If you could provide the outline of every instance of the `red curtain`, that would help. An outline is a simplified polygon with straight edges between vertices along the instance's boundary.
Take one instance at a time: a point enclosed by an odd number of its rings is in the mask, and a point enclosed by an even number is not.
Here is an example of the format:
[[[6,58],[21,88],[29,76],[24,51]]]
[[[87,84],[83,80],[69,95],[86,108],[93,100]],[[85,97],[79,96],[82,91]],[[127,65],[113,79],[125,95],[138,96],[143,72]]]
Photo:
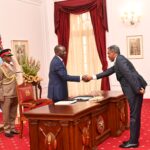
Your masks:
[[[108,29],[107,21],[106,4],[106,0],[67,0],[69,1],[55,2],[54,8],[55,7],[54,13],[55,33],[57,34],[58,38],[58,43],[66,47],[67,53],[68,54],[69,39],[70,31],[70,13],[75,14],[80,14],[84,13],[88,11],[90,12],[92,24],[93,26],[96,43],[97,48],[98,52],[102,65],[102,69],[103,71],[107,69],[108,65],[106,58],[106,32]],[[109,78],[107,77],[106,77],[102,79],[101,89],[104,90],[110,90]],[[64,59],[65,65],[67,61],[67,56],[65,61]]]

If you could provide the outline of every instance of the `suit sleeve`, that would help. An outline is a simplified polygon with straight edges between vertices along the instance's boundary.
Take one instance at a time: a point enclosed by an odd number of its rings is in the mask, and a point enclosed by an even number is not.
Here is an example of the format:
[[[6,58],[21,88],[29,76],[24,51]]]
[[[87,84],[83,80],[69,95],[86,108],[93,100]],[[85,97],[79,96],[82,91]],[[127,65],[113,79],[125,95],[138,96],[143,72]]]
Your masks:
[[[56,70],[55,70],[57,74],[58,74],[61,79],[62,77],[62,80],[66,81],[79,82],[80,82],[80,76],[72,76],[67,74],[67,71],[63,64],[58,64],[55,66]]]
[[[112,67],[103,72],[96,75],[97,79],[98,79],[112,75],[115,71],[114,68],[114,66],[112,66]]]

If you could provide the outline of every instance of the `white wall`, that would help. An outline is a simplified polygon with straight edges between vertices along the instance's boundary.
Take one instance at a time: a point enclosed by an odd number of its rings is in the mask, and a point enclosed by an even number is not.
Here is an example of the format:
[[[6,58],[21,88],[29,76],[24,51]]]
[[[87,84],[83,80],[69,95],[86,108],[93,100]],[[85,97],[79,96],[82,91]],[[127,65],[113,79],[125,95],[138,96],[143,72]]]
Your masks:
[[[42,84],[43,92],[42,90],[43,97],[47,97],[47,91],[48,81],[49,65],[51,60],[54,55],[54,47],[57,43],[57,38],[55,33],[54,32],[54,13],[53,15],[54,9],[54,5],[53,1],[49,0],[43,0],[41,7],[42,19],[42,28],[43,38],[42,36],[43,42],[43,50],[42,48],[43,57],[42,61],[43,65],[43,70],[41,70],[41,75],[43,78],[44,79]]]
[[[43,94],[46,98],[47,94],[48,74],[49,64],[50,60],[53,55],[53,48],[57,41],[54,33],[53,12],[53,4],[47,0],[48,1],[44,0],[32,0],[0,0],[0,33],[2,37],[2,39],[3,47],[6,48],[10,47],[11,49],[11,41],[14,40],[28,40],[29,48],[29,55],[36,59],[40,60],[41,64],[41,69],[39,73],[39,74],[43,79],[42,84],[43,90]],[[49,14],[48,16],[46,15]]]
[[[41,51],[42,47],[41,36],[42,36],[41,23],[41,18],[40,5],[32,4],[28,3],[24,3],[16,0],[1,0],[0,3],[0,32],[2,36],[2,39],[4,48],[7,47],[11,47],[11,40],[29,40],[29,54],[34,56],[37,57],[41,55],[35,55],[35,53],[33,52],[37,51],[38,52],[37,54]]]
[[[143,42],[144,58],[142,59],[130,59],[133,64],[138,71],[146,80],[148,84],[145,95],[145,98],[150,98],[150,92],[149,94],[150,86],[150,78],[149,73],[150,75],[150,69],[149,64],[148,62],[150,53],[149,48],[149,31],[150,22],[148,18],[150,2],[149,0],[141,1],[143,0],[138,0],[136,1],[141,3],[142,12],[142,16],[140,22],[135,26],[130,26],[123,24],[123,23],[120,17],[121,13],[121,11],[128,2],[132,0],[114,0],[116,1],[111,0],[107,0],[108,23],[109,27],[109,31],[107,34],[107,46],[109,46],[112,44],[116,44],[120,46],[121,52],[123,55],[127,56],[127,42],[126,37],[132,35],[142,35],[143,37]],[[114,74],[110,79],[111,83],[111,89],[120,89],[120,86],[116,79]]]

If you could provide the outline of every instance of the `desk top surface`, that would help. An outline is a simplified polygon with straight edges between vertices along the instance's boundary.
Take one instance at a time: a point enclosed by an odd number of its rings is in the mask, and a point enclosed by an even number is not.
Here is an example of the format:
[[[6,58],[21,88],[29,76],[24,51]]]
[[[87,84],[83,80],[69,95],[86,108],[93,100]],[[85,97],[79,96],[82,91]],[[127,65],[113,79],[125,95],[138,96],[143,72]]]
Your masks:
[[[37,116],[35,117],[42,116],[56,117],[67,116],[69,117],[73,116],[87,112],[90,112],[92,110],[100,107],[102,103],[108,102],[110,98],[116,99],[121,96],[123,96],[122,92],[114,91],[101,91],[91,94],[94,96],[98,96],[100,95],[104,97],[100,102],[89,102],[91,101],[78,102],[68,105],[55,105],[55,104],[43,106],[35,109],[33,109],[29,111],[24,113],[25,115],[26,116],[30,118],[32,116]]]

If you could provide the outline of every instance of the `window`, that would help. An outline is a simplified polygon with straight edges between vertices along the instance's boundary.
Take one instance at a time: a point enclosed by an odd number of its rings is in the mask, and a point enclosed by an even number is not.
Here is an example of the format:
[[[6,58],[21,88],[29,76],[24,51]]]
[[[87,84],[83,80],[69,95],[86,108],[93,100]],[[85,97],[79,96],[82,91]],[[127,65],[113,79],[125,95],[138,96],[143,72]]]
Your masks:
[[[83,75],[87,74],[91,75],[99,73],[101,70],[101,63],[98,54],[95,42],[95,39],[92,25],[90,15],[89,13],[85,13],[81,15],[75,15],[71,14],[70,17],[70,34],[69,49],[67,65],[68,74],[73,75]],[[100,90],[100,80],[93,80],[87,83],[79,82],[81,83],[72,82],[68,82],[69,94],[69,96],[73,96],[80,95],[89,94],[91,91],[96,90]]]

